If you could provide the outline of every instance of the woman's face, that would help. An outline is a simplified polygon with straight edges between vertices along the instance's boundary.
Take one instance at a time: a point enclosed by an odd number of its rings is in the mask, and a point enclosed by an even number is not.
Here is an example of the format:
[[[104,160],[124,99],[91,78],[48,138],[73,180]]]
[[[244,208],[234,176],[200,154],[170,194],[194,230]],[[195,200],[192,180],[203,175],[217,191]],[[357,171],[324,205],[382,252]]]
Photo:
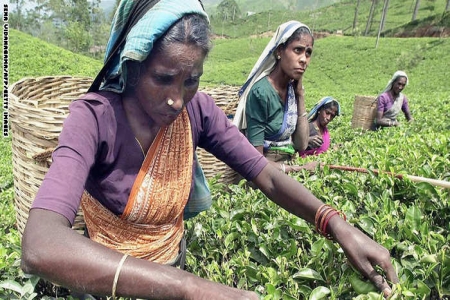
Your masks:
[[[337,114],[337,110],[338,111],[336,106],[332,106],[328,108],[323,108],[318,111],[318,115],[317,119],[320,126],[325,127],[327,126],[329,122],[330,122],[334,119]]]
[[[299,80],[303,75],[307,68],[310,62],[313,49],[313,38],[308,34],[302,34],[299,38],[294,40],[286,46],[286,48],[279,50],[278,55],[280,56],[279,63],[284,73],[290,78],[295,80]]]
[[[392,86],[392,90],[394,95],[399,95],[405,87],[407,82],[407,81],[406,77],[398,77],[395,81]]]
[[[134,88],[136,96],[142,108],[151,119],[159,126],[166,126],[172,123],[185,106],[193,97],[198,89],[200,78],[203,73],[203,65],[205,58],[205,54],[201,48],[193,45],[188,45],[181,43],[176,43],[164,50],[156,50],[150,54],[141,67],[139,79],[137,84]]]

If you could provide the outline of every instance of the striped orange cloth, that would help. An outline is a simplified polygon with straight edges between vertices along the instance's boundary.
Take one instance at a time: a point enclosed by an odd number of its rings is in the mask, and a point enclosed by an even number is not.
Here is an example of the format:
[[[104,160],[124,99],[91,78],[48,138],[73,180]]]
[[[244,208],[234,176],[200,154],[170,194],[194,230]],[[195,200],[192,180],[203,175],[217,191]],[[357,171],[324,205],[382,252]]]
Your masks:
[[[148,152],[135,181],[126,206],[122,216],[116,216],[85,191],[81,203],[87,228],[91,239],[110,248],[131,256],[161,263],[172,263],[177,257],[179,250],[179,244],[183,236],[184,227],[183,222],[183,211],[189,196],[192,178],[193,154],[192,133],[188,114],[185,108],[183,111],[171,125],[160,129]]]

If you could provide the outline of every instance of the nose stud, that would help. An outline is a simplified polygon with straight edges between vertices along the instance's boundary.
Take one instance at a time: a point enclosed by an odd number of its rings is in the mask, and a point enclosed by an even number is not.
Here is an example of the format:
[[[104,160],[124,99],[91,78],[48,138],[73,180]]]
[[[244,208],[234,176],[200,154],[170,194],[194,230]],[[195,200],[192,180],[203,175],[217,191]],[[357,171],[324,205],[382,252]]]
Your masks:
[[[167,102],[168,105],[171,106],[175,103],[174,102],[172,99],[168,99]]]

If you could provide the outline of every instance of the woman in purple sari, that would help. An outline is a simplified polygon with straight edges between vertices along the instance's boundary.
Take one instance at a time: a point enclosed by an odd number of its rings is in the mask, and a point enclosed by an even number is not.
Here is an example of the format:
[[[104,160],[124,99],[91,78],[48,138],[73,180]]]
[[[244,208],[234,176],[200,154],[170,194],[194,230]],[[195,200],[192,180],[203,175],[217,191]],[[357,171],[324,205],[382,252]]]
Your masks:
[[[407,97],[402,92],[408,83],[408,75],[403,71],[396,71],[381,94],[377,97],[377,112],[372,129],[378,129],[382,127],[388,127],[399,126],[400,124],[397,117],[402,110],[408,123],[413,120],[409,107]]]
[[[301,157],[305,157],[309,155],[317,155],[326,151],[329,149],[331,141],[329,132],[327,127],[328,123],[332,121],[334,117],[340,115],[340,107],[339,102],[335,99],[329,96],[328,96],[321,99],[313,108],[308,115],[309,126],[309,130],[308,147],[304,151],[300,151],[299,153]]]

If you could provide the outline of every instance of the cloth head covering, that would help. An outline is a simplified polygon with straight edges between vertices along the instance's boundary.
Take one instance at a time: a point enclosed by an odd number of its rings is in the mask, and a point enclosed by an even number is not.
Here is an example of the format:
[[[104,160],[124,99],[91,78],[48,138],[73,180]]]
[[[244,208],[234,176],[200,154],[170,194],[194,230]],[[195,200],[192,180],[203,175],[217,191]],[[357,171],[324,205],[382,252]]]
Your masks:
[[[162,0],[158,1],[138,0],[122,0],[119,4],[113,19],[110,36],[106,49],[105,60],[106,73],[104,73],[104,81],[100,88],[102,90],[107,90],[122,93],[124,89],[127,77],[126,71],[124,65],[125,61],[130,60],[141,62],[145,60],[151,51],[156,40],[162,36],[173,24],[186,14],[199,14],[208,18],[199,0]],[[131,12],[137,14],[135,6],[140,10],[148,9],[146,12],[139,11],[144,14],[135,24],[131,24],[132,28],[127,28],[129,19],[134,17]],[[129,31],[124,42],[116,52],[117,42],[121,42],[123,31]]]
[[[310,122],[316,118],[319,110],[325,105],[333,101],[335,101],[337,104],[337,111],[336,116],[339,116],[340,114],[340,105],[338,101],[332,97],[331,96],[327,96],[318,101],[308,114],[308,116],[307,117],[309,122]]]
[[[288,22],[281,24],[277,29],[274,35],[267,45],[254,66],[245,83],[241,88],[239,92],[239,96],[240,98],[233,122],[239,129],[244,129],[247,127],[245,115],[245,108],[248,94],[254,84],[262,78],[269,74],[272,71],[276,64],[276,59],[274,53],[278,46],[286,42],[298,28],[305,27],[312,34],[308,26],[298,21],[288,21]]]
[[[407,74],[403,71],[399,71],[401,70],[397,71],[396,71],[393,76],[390,80],[381,94],[391,90],[392,89],[392,85],[397,79],[397,78],[401,77],[405,77],[406,79],[406,85],[408,84],[409,80]]]

